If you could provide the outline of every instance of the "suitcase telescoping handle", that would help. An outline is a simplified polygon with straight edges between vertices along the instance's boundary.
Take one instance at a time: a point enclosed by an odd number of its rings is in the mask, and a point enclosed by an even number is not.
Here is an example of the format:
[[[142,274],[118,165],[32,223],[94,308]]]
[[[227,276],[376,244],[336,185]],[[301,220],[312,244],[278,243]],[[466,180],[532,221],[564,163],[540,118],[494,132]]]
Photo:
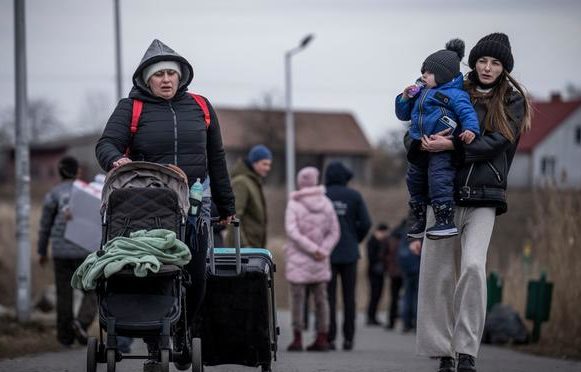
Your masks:
[[[235,248],[236,271],[236,275],[241,275],[241,262],[240,239],[240,220],[234,217],[230,223],[233,227]],[[212,226],[218,223],[219,219],[220,218],[214,217],[211,220],[211,226],[209,236],[210,242],[209,246],[210,248],[209,252],[210,256],[210,271],[214,276],[216,273],[216,267],[214,249],[214,244],[213,231]]]

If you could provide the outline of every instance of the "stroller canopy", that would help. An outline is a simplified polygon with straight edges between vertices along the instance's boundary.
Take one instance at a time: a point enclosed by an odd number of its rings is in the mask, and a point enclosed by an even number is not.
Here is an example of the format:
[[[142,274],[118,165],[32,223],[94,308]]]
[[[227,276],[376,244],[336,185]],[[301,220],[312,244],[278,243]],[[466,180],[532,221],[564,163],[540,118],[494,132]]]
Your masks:
[[[112,170],[107,175],[102,192],[101,215],[106,212],[110,196],[113,191],[123,188],[141,188],[145,187],[158,188],[168,188],[174,190],[178,196],[178,201],[181,212],[186,217],[190,206],[189,201],[189,191],[186,174],[178,167],[173,165],[163,165],[155,163],[139,161],[133,161]]]

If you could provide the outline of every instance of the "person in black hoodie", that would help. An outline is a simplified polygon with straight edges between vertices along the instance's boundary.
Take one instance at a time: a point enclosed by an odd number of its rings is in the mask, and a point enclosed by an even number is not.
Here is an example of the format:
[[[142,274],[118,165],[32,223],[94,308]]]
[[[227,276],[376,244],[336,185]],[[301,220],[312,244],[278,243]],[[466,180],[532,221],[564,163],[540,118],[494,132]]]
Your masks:
[[[530,128],[530,105],[526,94],[518,82],[510,75],[514,62],[508,36],[502,33],[492,33],[480,39],[470,52],[469,65],[472,70],[468,73],[465,87],[477,112],[482,134],[469,145],[443,134],[424,137],[421,141],[406,139],[409,161],[424,156],[426,152],[434,152],[452,150],[458,165],[455,181],[456,223],[460,231],[459,240],[462,249],[456,249],[455,239],[439,240],[424,240],[421,255],[417,323],[417,350],[419,354],[440,358],[439,372],[476,372],[475,362],[483,332],[486,312],[486,258],[496,216],[507,212],[506,191],[508,174],[522,132]],[[434,220],[433,213],[428,209],[428,223]],[[456,353],[458,357],[458,365],[455,369]]]
[[[198,216],[189,216],[186,227],[186,240],[193,257],[186,267],[194,284],[188,290],[188,319],[192,322],[202,302],[205,286],[207,241],[200,237],[208,236],[209,231],[201,231],[209,226],[211,199],[216,203],[221,224],[228,224],[235,214],[235,204],[226,163],[218,119],[209,101],[201,96],[194,97],[187,92],[187,87],[193,79],[193,68],[187,60],[157,39],[151,43],[133,76],[133,85],[128,98],[121,99],[107,123],[101,137],[96,146],[96,156],[101,167],[107,172],[134,160],[176,165],[184,171],[191,186],[199,177],[204,187],[202,206]],[[159,345],[157,337],[146,340],[152,358],[145,363],[143,371],[156,371],[160,368],[156,358]],[[134,105],[143,103],[136,133],[130,131]],[[210,178],[212,185],[210,195]]]
[[[343,330],[343,350],[352,350],[354,341],[356,308],[355,299],[355,293],[357,270],[357,263],[360,256],[359,249],[359,244],[366,236],[371,226],[371,222],[366,205],[360,193],[346,186],[354,174],[340,162],[334,161],[327,165],[325,180],[327,195],[332,201],[339,220],[341,231],[341,237],[331,255],[332,277],[328,287],[328,291],[330,310],[330,324],[328,337],[331,350],[336,349],[335,340],[337,331],[336,316],[336,290],[338,276],[341,276],[344,309]]]

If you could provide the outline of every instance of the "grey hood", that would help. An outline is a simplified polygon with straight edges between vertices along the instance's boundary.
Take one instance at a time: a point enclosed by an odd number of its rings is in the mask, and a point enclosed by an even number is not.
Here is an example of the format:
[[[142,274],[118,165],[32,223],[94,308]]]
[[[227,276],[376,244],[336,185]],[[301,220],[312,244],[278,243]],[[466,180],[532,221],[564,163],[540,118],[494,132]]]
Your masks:
[[[142,74],[144,68],[152,64],[162,61],[175,61],[179,63],[181,68],[182,74],[178,90],[179,91],[185,90],[192,80],[194,75],[193,68],[189,62],[183,57],[177,53],[158,39],[154,39],[145,53],[133,76],[133,87],[151,95],[152,93],[146,83],[143,79]]]

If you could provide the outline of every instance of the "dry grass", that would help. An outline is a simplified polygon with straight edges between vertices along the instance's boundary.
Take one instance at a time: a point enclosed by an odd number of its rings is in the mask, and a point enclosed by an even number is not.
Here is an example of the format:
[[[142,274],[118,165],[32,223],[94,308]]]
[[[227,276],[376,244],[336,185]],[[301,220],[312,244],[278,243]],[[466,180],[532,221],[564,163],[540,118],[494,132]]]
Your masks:
[[[15,281],[15,273],[17,262],[17,250],[15,230],[15,212],[14,203],[3,200],[0,203],[0,304],[10,306],[14,305]],[[53,279],[52,265],[42,268],[38,263],[38,257],[36,251],[38,224],[40,216],[40,203],[36,201],[32,204],[31,213],[30,235],[31,247],[31,293],[33,299],[37,297],[47,283],[51,283]]]
[[[528,278],[538,279],[541,272],[547,272],[548,280],[554,283],[552,307],[549,321],[543,324],[540,343],[530,350],[538,352],[548,352],[556,356],[568,356],[581,358],[581,274],[579,267],[581,263],[581,251],[578,246],[581,241],[581,191],[559,191],[551,189],[538,190],[533,196],[534,205],[530,222],[531,264],[522,259],[515,259],[507,276],[507,290],[511,293],[519,292],[514,285]],[[525,297],[522,292],[517,296],[505,296],[508,302],[515,302],[520,309],[524,309]]]
[[[41,321],[32,321],[23,325],[16,322],[15,318],[7,317],[0,317],[0,360],[6,358],[12,358],[27,354],[39,352],[56,351],[61,348],[56,339],[56,330],[54,326],[50,326]]]

